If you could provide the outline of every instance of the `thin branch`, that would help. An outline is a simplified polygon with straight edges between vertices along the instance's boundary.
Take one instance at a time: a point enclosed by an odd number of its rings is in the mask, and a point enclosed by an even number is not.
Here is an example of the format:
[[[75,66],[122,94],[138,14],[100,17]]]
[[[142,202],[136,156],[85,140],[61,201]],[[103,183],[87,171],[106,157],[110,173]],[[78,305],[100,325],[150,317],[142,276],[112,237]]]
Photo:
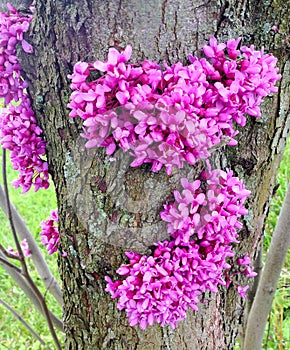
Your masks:
[[[24,274],[28,274],[28,271],[23,252],[17,235],[12,216],[10,205],[9,195],[7,179],[6,166],[6,149],[3,148],[2,156],[3,160],[2,166],[4,187],[5,191],[6,203],[8,211],[8,218],[10,225],[14,241],[19,255],[19,259],[21,263]]]
[[[260,244],[259,248],[258,249],[258,253],[253,265],[254,270],[257,274],[256,278],[254,280],[253,284],[249,290],[247,295],[247,299],[246,308],[247,308],[246,312],[247,316],[249,314],[255,297],[258,287],[262,272],[263,266],[262,258],[263,254],[263,244]]]
[[[1,255],[0,257],[0,265],[4,265],[8,266],[13,269],[14,269],[19,273],[21,274],[22,272],[20,268],[14,264],[10,262],[10,261],[5,258],[4,259]],[[4,253],[3,255],[5,256]]]
[[[0,252],[1,250],[3,254],[8,258],[9,258],[20,261],[20,258],[16,255],[8,252],[2,244],[0,244]]]
[[[44,317],[44,314],[40,303],[37,298],[37,297],[32,289],[28,283],[23,276],[22,273],[21,269],[10,263],[2,253],[0,251],[0,264],[5,270],[13,279],[15,282],[25,294],[35,307],[37,311],[39,311]],[[53,324],[61,331],[63,332],[63,324],[61,320],[57,317],[50,311],[49,311]]]
[[[25,223],[14,206],[10,201],[10,206],[12,214],[13,221],[17,232],[19,236],[22,240],[27,238],[27,240],[31,254],[31,258],[33,261],[41,279],[43,280],[45,286],[55,298],[58,303],[62,306],[63,305],[62,294],[59,284],[52,274],[34,238],[28,229]],[[0,183],[0,206],[7,217],[8,213],[5,195],[3,188]]]
[[[58,350],[61,350],[61,347],[53,326],[49,311],[45,300],[42,294],[37,287],[31,277],[29,273],[25,259],[15,228],[11,210],[10,203],[8,185],[7,181],[6,162],[6,149],[3,148],[3,166],[2,164],[3,177],[4,189],[8,214],[8,217],[13,236],[16,246],[19,255],[22,268],[22,272],[29,284],[33,290],[40,303],[42,308],[51,334],[53,338],[55,344]]]
[[[274,231],[267,258],[253,303],[252,307],[249,314],[247,323],[243,350],[260,350],[262,346],[264,331],[274,296],[277,286],[279,278],[287,252],[290,247],[290,183],[289,183],[282,208]]]
[[[11,306],[4,301],[5,300],[0,299],[0,303],[12,313],[15,317],[17,319],[21,322],[24,326],[32,335],[34,337],[43,345],[46,346],[47,349],[51,349],[41,338],[29,325]]]
[[[269,314],[268,321],[267,334],[266,339],[265,350],[268,350],[268,346],[270,333],[271,325],[271,314]]]

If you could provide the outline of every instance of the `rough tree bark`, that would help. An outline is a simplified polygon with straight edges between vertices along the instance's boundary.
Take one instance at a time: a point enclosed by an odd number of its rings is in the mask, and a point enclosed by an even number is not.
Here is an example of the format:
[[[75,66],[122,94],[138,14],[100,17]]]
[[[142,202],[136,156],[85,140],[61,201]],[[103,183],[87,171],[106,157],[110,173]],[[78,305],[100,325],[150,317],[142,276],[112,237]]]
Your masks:
[[[104,275],[113,273],[121,263],[125,261],[124,249],[133,243],[139,251],[148,252],[148,242],[122,241],[119,245],[104,236],[109,228],[104,226],[102,221],[92,222],[96,216],[88,212],[86,200],[88,193],[106,215],[112,217],[112,221],[131,228],[149,225],[151,221],[158,222],[158,214],[162,204],[177,183],[177,177],[169,178],[162,172],[152,175],[146,167],[136,170],[125,168],[121,191],[110,197],[107,192],[118,172],[116,165],[105,161],[103,151],[97,151],[93,162],[86,164],[80,144],[81,121],[69,119],[67,105],[70,93],[68,76],[72,71],[73,64],[79,60],[92,61],[105,58],[110,46],[123,47],[130,43],[133,48],[133,61],[148,59],[173,63],[178,60],[185,62],[188,54],[201,54],[201,47],[214,35],[220,40],[242,36],[244,44],[255,44],[258,49],[263,45],[267,52],[273,52],[279,59],[280,71],[283,77],[279,84],[279,92],[266,100],[262,108],[263,116],[258,121],[250,118],[247,126],[238,136],[239,145],[231,149],[222,149],[215,153],[210,162],[217,167],[231,167],[253,193],[248,203],[249,214],[244,220],[244,227],[241,233],[240,253],[249,252],[251,257],[255,258],[261,242],[261,237],[276,174],[289,129],[289,27],[290,11],[287,1],[277,0],[262,1],[248,0],[211,1],[171,0],[118,0],[112,1],[38,0],[30,34],[30,41],[34,47],[34,54],[23,58],[24,69],[30,84],[30,91],[37,117],[45,135],[50,169],[56,187],[60,219],[60,229],[63,233],[61,247],[68,253],[67,257],[59,257],[60,273],[63,281],[64,321],[66,336],[66,349],[167,349],[178,350],[232,349],[245,315],[245,304],[231,287],[227,290],[223,288],[196,312],[189,312],[186,320],[180,323],[176,331],[155,326],[144,331],[129,326],[124,313],[117,310],[116,304],[105,291]],[[133,205],[146,195],[147,212],[142,217],[137,210],[130,210],[130,203],[122,201],[124,197],[133,199]],[[272,26],[278,26],[279,32],[271,30]],[[150,186],[144,188],[145,179]],[[123,205],[117,206],[118,201]]]

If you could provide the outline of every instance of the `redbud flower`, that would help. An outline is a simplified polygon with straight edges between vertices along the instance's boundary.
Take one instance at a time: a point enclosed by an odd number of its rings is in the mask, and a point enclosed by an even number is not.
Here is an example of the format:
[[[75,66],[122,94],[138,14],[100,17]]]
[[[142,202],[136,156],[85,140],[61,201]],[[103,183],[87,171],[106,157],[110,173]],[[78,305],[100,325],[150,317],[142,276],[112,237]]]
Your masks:
[[[45,245],[49,254],[52,254],[57,251],[57,250],[59,243],[59,233],[57,225],[58,223],[58,214],[57,210],[52,210],[50,216],[45,219],[47,220],[42,221],[40,225],[42,229],[40,232],[40,239],[44,246]],[[63,254],[67,254],[64,251]]]
[[[134,159],[130,166],[139,166],[145,163],[152,163],[152,171],[157,172],[164,166],[168,175],[172,173],[172,166],[182,168],[185,162],[194,165],[198,159],[207,159],[212,150],[226,138],[228,145],[236,145],[234,138],[238,132],[234,128],[234,122],[242,126],[246,124],[246,113],[255,117],[260,117],[260,105],[264,96],[276,91],[275,82],[281,77],[276,66],[277,60],[270,54],[265,55],[262,51],[255,51],[254,47],[237,49],[241,39],[230,40],[225,44],[218,44],[216,38],[211,38],[209,45],[204,45],[204,53],[208,60],[189,56],[190,65],[184,66],[179,62],[170,66],[165,63],[165,70],[161,70],[157,63],[147,61],[135,64],[128,63],[132,52],[131,46],[127,46],[124,51],[120,52],[113,48],[109,49],[108,59],[103,62],[98,60],[93,63],[79,62],[75,65],[73,74],[68,77],[72,79],[71,87],[73,91],[68,106],[71,110],[70,116],[84,119],[85,132],[81,135],[88,140],[86,146],[90,148],[95,147],[106,147],[107,155],[112,155],[118,147],[130,153]],[[89,81],[90,75],[95,70],[103,75],[97,80]]]
[[[21,243],[21,247],[23,254],[25,258],[30,257],[31,257],[31,251],[29,250],[29,246],[27,240],[28,239],[23,239]],[[8,249],[7,247],[7,252],[13,255],[18,256],[19,256],[19,254],[17,250],[16,252],[13,248],[9,247]]]
[[[19,179],[13,182],[14,187],[22,187],[22,193],[27,192],[33,185],[36,191],[40,188],[46,188],[49,186],[48,179],[48,163],[44,160],[45,152],[45,143],[41,137],[42,131],[36,122],[27,91],[28,83],[21,77],[21,67],[16,55],[16,45],[21,42],[23,50],[30,54],[33,50],[32,46],[23,38],[23,34],[28,31],[32,16],[22,16],[10,5],[8,4],[9,14],[4,13],[0,13],[0,98],[4,98],[4,102],[7,107],[1,110],[0,115],[0,131],[1,143],[3,147],[11,151],[11,160],[14,169],[19,171]],[[18,102],[18,104],[12,104],[11,101]]]
[[[212,170],[210,168],[202,174],[202,179],[191,183],[185,178],[181,179],[182,191],[174,190],[174,202],[164,205],[165,210],[161,212],[161,218],[168,223],[168,231],[171,235],[172,241],[157,242],[153,256],[142,256],[133,252],[126,252],[130,264],[122,265],[116,272],[123,278],[113,282],[110,277],[106,276],[107,286],[106,291],[111,293],[112,298],[118,298],[118,309],[125,310],[131,326],[139,325],[142,330],[156,322],[163,326],[167,324],[175,328],[178,322],[186,318],[186,312],[188,308],[198,310],[199,296],[207,290],[217,294],[219,286],[228,286],[232,283],[228,271],[231,265],[226,261],[235,255],[230,243],[238,243],[238,229],[242,226],[237,219],[247,212],[243,205],[246,198],[250,194],[239,179],[233,176],[233,171]],[[249,266],[250,259],[246,256],[237,260],[240,265],[247,265],[243,273],[249,277],[255,277]],[[244,298],[247,287],[238,286],[237,291]],[[201,189],[201,180],[206,182]]]
[[[277,59],[270,54],[264,54],[263,49],[257,52],[253,46],[239,48],[240,38],[219,44],[215,38],[211,38],[209,44],[204,46],[204,59],[189,56],[190,65],[184,65],[178,62],[170,66],[165,62],[163,70],[156,62],[146,61],[136,64],[129,63],[132,51],[131,45],[120,52],[113,48],[109,49],[108,58],[103,62],[98,60],[93,63],[78,62],[70,76],[72,92],[68,106],[71,110],[70,116],[83,118],[84,131],[82,136],[87,139],[86,148],[105,147],[107,155],[111,156],[119,148],[133,156],[132,168],[150,162],[152,172],[159,172],[163,166],[169,176],[174,167],[183,168],[184,163],[195,164],[200,159],[207,159],[213,150],[226,142],[231,147],[237,143],[234,138],[238,133],[234,123],[244,127],[248,116],[261,117],[260,106],[265,96],[277,90],[274,83],[281,78],[276,67]],[[153,256],[142,256],[133,252],[126,252],[129,263],[120,267],[117,272],[121,277],[116,282],[107,276],[107,291],[118,300],[118,308],[126,311],[131,326],[139,325],[142,329],[157,323],[175,328],[178,322],[184,319],[188,308],[196,310],[200,295],[207,291],[217,293],[219,286],[234,284],[243,298],[248,287],[237,286],[233,279],[235,274],[228,271],[231,267],[228,261],[234,256],[232,245],[239,243],[238,231],[243,225],[238,219],[247,213],[244,203],[250,193],[231,170],[209,169],[201,174],[201,178],[191,183],[185,178],[181,180],[181,191],[174,190],[174,201],[164,205],[161,217],[167,224],[167,230],[171,240],[157,243]],[[249,258],[245,256],[235,263],[240,266],[239,272],[254,278]],[[91,73],[98,73],[100,77],[95,80],[91,79]]]

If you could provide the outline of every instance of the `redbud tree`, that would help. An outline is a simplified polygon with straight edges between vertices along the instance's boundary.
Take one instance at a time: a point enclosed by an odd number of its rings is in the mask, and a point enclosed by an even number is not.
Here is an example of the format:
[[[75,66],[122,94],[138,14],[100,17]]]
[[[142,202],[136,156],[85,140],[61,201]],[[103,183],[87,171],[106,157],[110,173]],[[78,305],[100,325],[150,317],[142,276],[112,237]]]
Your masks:
[[[249,294],[249,306],[254,292],[250,278],[255,276],[251,263],[256,261],[261,247],[263,227],[275,181],[275,176],[289,129],[289,70],[287,44],[289,9],[276,3],[259,4],[251,1],[248,5],[234,2],[192,4],[186,1],[170,3],[153,2],[99,3],[57,0],[53,2],[38,1],[32,14],[25,14],[20,30],[7,34],[3,62],[8,75],[3,77],[2,92],[7,106],[12,98],[19,103],[8,106],[1,121],[3,147],[10,149],[13,166],[19,170],[19,179],[13,184],[27,191],[32,186],[36,190],[44,190],[48,185],[48,173],[54,182],[58,201],[59,215],[53,212],[47,223],[42,224],[42,241],[53,254],[58,248],[58,262],[63,283],[64,321],[67,349],[232,349],[246,317],[245,296]],[[14,49],[17,41],[22,44],[19,62]],[[53,224],[59,220],[59,237]]]

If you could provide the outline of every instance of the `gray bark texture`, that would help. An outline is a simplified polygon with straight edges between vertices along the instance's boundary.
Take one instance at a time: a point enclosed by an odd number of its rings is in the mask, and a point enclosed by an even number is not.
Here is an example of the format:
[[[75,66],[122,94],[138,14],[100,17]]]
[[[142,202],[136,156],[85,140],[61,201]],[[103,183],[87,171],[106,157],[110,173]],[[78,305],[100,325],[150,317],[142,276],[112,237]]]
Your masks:
[[[117,310],[116,303],[105,290],[104,275],[113,276],[120,264],[127,262],[123,251],[133,249],[148,254],[148,236],[140,231],[140,239],[127,239],[125,235],[116,238],[102,220],[96,220],[88,198],[94,201],[98,219],[103,214],[130,231],[154,222],[158,224],[160,209],[178,183],[178,176],[169,178],[164,171],[153,175],[146,166],[138,169],[122,168],[126,160],[118,163],[105,161],[103,150],[98,150],[90,162],[91,157],[83,152],[79,135],[82,129],[80,120],[68,118],[68,105],[70,92],[68,74],[72,74],[73,64],[79,60],[86,61],[105,60],[109,47],[123,48],[130,43],[133,48],[132,62],[147,59],[172,63],[178,61],[185,62],[188,54],[201,55],[201,48],[214,34],[220,41],[242,36],[244,45],[254,44],[258,48],[264,46],[266,52],[272,52],[279,60],[280,73],[284,76],[279,83],[279,92],[268,98],[262,106],[263,117],[257,121],[249,117],[247,126],[238,135],[238,147],[221,149],[214,153],[211,160],[213,167],[232,168],[252,192],[248,205],[249,213],[245,218],[237,254],[242,255],[248,252],[253,259],[257,256],[276,174],[289,130],[290,67],[289,56],[289,30],[290,10],[286,0],[257,1],[253,0],[208,1],[176,0],[151,0],[143,1],[131,0],[101,1],[83,0],[38,0],[29,40],[34,47],[34,54],[22,58],[25,73],[29,83],[37,118],[47,141],[47,150],[50,170],[56,189],[59,208],[61,239],[61,248],[68,253],[67,257],[59,256],[59,265],[63,286],[64,310],[63,314],[67,350],[84,349],[185,350],[229,350],[233,348],[245,318],[245,304],[233,289],[221,288],[217,294],[208,295],[210,302],[200,305],[198,312],[189,312],[186,320],[180,323],[176,330],[154,326],[142,331],[136,327],[130,327],[124,313]],[[119,190],[109,196],[108,191],[114,180],[120,182]],[[145,197],[146,215],[140,215],[138,206]],[[271,30],[274,25],[279,28],[279,33]],[[198,165],[191,176],[198,172]],[[145,179],[149,187],[144,188]]]

